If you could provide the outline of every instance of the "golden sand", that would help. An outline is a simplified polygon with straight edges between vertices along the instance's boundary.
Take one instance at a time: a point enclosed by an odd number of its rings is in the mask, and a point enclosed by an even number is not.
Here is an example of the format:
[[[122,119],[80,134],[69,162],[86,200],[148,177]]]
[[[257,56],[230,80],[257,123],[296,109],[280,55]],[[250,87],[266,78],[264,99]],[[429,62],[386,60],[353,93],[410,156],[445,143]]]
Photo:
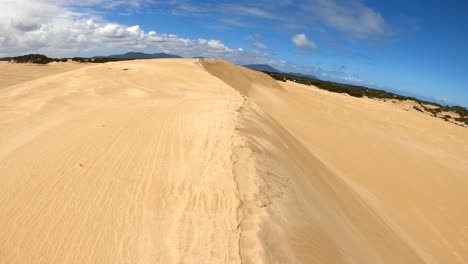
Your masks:
[[[0,263],[403,263],[466,263],[468,259],[468,130],[415,111],[406,111],[382,102],[334,94],[298,84],[277,82],[266,75],[224,62],[211,60],[160,59],[155,60],[117,62],[97,65],[59,64],[49,67],[32,65],[0,64],[3,74],[0,80]]]

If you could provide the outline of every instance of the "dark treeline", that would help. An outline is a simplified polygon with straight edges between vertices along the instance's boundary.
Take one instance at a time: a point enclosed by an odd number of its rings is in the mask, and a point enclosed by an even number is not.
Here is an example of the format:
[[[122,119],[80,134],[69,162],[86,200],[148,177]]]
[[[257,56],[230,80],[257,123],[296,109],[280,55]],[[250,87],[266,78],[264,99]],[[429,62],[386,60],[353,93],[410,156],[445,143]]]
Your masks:
[[[38,54],[29,54],[26,55],[11,57],[0,58],[0,61],[8,61],[18,63],[26,63],[43,64],[47,64],[53,62],[67,62],[69,58],[50,58],[44,55]],[[102,63],[118,61],[132,60],[134,59],[120,58],[100,57],[92,58],[76,57],[74,58],[70,58],[72,61],[84,63]]]
[[[72,61],[84,63],[103,63],[110,62],[123,61],[134,60],[136,59],[120,58],[101,57],[91,58],[79,57],[75,57],[71,59],[73,60]]]
[[[9,57],[0,59],[0,60],[5,61],[12,61],[16,63],[26,63],[43,64],[47,64],[51,62],[67,62],[68,59],[64,58],[62,59],[50,58],[44,55],[38,54],[30,54],[26,55],[13,57]]]

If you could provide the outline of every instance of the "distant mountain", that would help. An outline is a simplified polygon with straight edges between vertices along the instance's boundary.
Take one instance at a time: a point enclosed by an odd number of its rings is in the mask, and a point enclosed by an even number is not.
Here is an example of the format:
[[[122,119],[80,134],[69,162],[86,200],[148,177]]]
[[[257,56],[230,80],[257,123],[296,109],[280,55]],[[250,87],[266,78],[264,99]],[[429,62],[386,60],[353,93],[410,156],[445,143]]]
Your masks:
[[[121,59],[150,59],[169,58],[183,58],[177,55],[163,53],[159,53],[149,54],[141,52],[129,52],[124,54],[119,54],[107,56],[108,58]]]
[[[305,77],[307,78],[319,80],[319,78],[315,77],[316,76],[306,74],[298,73],[289,72],[288,74],[300,77]]]
[[[265,64],[250,64],[248,65],[244,65],[244,67],[254,70],[259,71],[276,72],[282,72],[278,70],[269,65]]]
[[[285,72],[278,70],[269,65],[265,64],[251,64],[247,65],[244,65],[244,67],[254,70],[265,72],[282,73],[287,73],[287,74],[296,76],[300,77],[304,77],[312,79],[317,79],[318,81],[318,78],[312,75],[303,74],[301,73]]]

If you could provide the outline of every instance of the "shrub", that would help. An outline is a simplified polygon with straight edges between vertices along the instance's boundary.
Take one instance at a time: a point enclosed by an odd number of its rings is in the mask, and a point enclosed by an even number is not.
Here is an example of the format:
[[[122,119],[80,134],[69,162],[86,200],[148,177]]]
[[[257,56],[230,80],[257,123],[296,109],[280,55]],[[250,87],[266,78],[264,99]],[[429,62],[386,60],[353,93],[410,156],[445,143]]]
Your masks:
[[[458,118],[455,118],[456,121],[464,123],[467,125],[468,125],[468,118],[462,117]]]

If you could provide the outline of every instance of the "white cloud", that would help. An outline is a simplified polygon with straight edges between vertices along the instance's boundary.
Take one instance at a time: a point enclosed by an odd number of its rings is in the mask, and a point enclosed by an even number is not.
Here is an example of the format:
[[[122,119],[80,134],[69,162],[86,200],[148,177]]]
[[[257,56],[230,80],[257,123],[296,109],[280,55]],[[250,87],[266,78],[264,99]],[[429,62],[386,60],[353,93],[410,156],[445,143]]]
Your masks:
[[[99,27],[100,26],[97,27],[95,33],[96,33],[102,37],[107,38],[121,38],[129,36],[129,32],[130,34],[129,28],[116,24],[109,24]]]
[[[221,41],[217,40],[209,40],[207,43],[208,46],[214,49],[219,50],[228,50],[230,49],[226,47]]]
[[[292,37],[292,42],[297,46],[303,48],[316,48],[316,46],[314,42],[309,40],[305,34],[297,34]]]
[[[245,37],[246,40],[253,41],[258,41],[262,39],[262,35],[261,34],[255,33],[256,34],[252,34]]]
[[[436,98],[436,100],[440,101],[447,104],[453,103],[453,101],[449,99],[444,97],[445,98]]]
[[[384,19],[380,13],[367,6],[360,0],[341,1],[339,2],[335,0],[303,0],[301,6],[305,11],[312,12],[315,16],[319,17],[324,24],[339,31],[352,38],[361,39],[367,39],[377,35],[381,35],[385,33],[386,24]]]
[[[353,74],[355,75],[347,76],[343,76],[339,79],[346,81],[345,82],[351,83],[357,85],[372,86],[370,87],[375,86],[375,83],[361,79],[358,74]]]
[[[250,7],[239,5],[235,5],[229,4],[231,5],[222,5],[221,8],[224,12],[233,13],[239,15],[248,15],[260,18],[269,19],[277,19],[278,17],[264,9],[262,9],[254,7]]]
[[[156,3],[152,0],[133,0],[129,1],[123,0],[83,0],[79,1],[73,0],[56,0],[52,2],[62,5],[69,6],[76,6],[93,7],[98,6],[104,9],[113,9],[121,7],[137,9],[142,7],[147,4]],[[48,1],[46,0],[38,0],[41,1]]]
[[[253,45],[257,48],[262,49],[268,49],[268,47],[266,45],[259,42],[255,42]]]
[[[345,76],[343,77],[342,78],[342,79],[348,82],[355,83],[362,83],[366,82],[358,77],[354,76]]]

